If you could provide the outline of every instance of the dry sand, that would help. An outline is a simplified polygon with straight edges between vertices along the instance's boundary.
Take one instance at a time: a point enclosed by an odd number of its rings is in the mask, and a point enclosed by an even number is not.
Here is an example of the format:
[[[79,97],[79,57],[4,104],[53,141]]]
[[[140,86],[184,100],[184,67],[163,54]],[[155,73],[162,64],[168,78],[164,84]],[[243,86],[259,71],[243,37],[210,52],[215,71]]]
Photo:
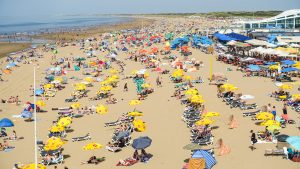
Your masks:
[[[216,111],[221,113],[221,116],[216,118],[216,123],[213,124],[219,128],[212,130],[216,140],[222,138],[227,145],[231,148],[231,154],[223,156],[215,156],[218,162],[214,169],[299,169],[299,163],[295,163],[278,157],[264,157],[264,150],[267,148],[275,148],[276,144],[257,144],[257,148],[254,152],[249,149],[250,144],[249,131],[252,129],[256,131],[265,129],[262,127],[256,126],[250,118],[242,117],[242,112],[238,109],[232,109],[216,97],[216,86],[209,86],[207,79],[209,75],[209,58],[212,57],[197,50],[192,49],[193,54],[190,56],[203,61],[205,66],[197,72],[187,73],[195,77],[200,75],[205,79],[205,83],[194,85],[206,99],[205,105],[208,111]],[[174,91],[174,84],[169,80],[168,75],[163,75],[163,87],[160,88],[154,87],[155,92],[148,97],[142,104],[137,106],[137,109],[143,111],[144,115],[141,119],[147,123],[147,130],[142,133],[133,132],[132,138],[146,135],[153,139],[151,147],[147,148],[147,151],[155,156],[147,164],[141,163],[136,164],[130,168],[142,169],[146,168],[151,169],[163,169],[180,168],[183,164],[183,160],[190,157],[190,152],[181,148],[189,143],[189,130],[181,119],[184,106],[180,104],[180,101],[170,97]],[[134,108],[128,105],[129,100],[137,98],[134,85],[131,79],[120,81],[119,86],[111,91],[119,101],[116,105],[108,105],[109,109],[109,113],[105,115],[94,114],[73,120],[72,128],[74,131],[67,134],[67,139],[78,136],[82,136],[89,132],[92,137],[92,141],[100,143],[104,145],[112,138],[113,127],[104,128],[104,123],[116,120],[122,113],[130,111]],[[82,146],[88,141],[78,142],[69,142],[64,145],[63,154],[71,156],[66,158],[64,164],[58,166],[59,169],[67,166],[71,169],[105,168],[105,169],[124,168],[115,166],[119,159],[123,159],[129,157],[133,154],[133,148],[129,147],[125,148],[119,153],[111,153],[104,149],[97,150],[92,152],[82,150]],[[18,95],[22,101],[21,107],[13,104],[0,104],[0,109],[4,110],[0,114],[0,118],[8,117],[9,119],[13,115],[20,114],[23,104],[27,101],[33,101],[33,97],[30,97],[29,86],[33,84],[33,64],[29,65],[22,65],[18,68],[10,75],[2,77],[8,82],[0,82],[0,94],[1,98],[6,98]],[[229,82],[235,84],[242,93],[256,96],[254,100],[260,106],[270,103],[277,107],[277,111],[281,113],[282,103],[270,98],[267,94],[277,89],[274,84],[270,79],[258,77],[243,77],[241,72],[232,71],[228,72],[226,68],[231,66],[213,60],[213,72],[224,72],[229,79]],[[10,142],[10,144],[16,147],[12,152],[0,152],[0,169],[6,169],[12,168],[13,164],[18,162],[25,163],[29,163],[34,161],[34,142],[33,123],[24,122],[22,119],[14,119],[15,126],[18,136],[25,136],[24,140]],[[63,100],[69,97],[73,89],[72,84],[77,83],[70,79],[64,90],[58,92],[56,96],[47,101],[45,109],[49,112],[38,114],[38,140],[46,140],[49,128],[57,116],[56,112],[51,111],[51,107],[65,107],[71,105]],[[44,78],[44,71],[49,65],[51,58],[51,53],[44,53],[44,58],[39,60],[40,68],[37,72],[37,84]],[[85,55],[76,47],[58,48],[57,57],[67,57],[72,52],[74,56]],[[80,162],[88,159],[93,154],[99,157],[106,157],[106,161],[97,165],[80,165]],[[125,71],[125,75],[130,73],[133,69],[138,69],[143,68],[142,64],[131,61],[125,61],[126,65]],[[239,124],[239,128],[232,130],[228,129],[228,119],[231,114],[235,115]],[[280,132],[290,135],[299,135],[299,131],[295,125],[289,125]],[[90,102],[85,98],[79,101],[84,105],[90,106],[100,103],[104,104],[104,100]],[[298,122],[299,120],[299,114],[289,109],[288,110],[290,117]],[[89,97],[94,96],[96,91],[99,87],[99,83],[94,83],[94,87],[90,88]],[[157,75],[155,72],[150,72],[150,83],[154,86]],[[81,77],[85,77],[80,73],[72,71],[68,71],[68,77],[75,75]],[[122,89],[126,81],[128,82],[129,92],[123,92]],[[123,52],[119,57],[122,61],[126,56]],[[177,51],[171,51],[178,56],[180,55]],[[297,93],[295,88],[291,93]],[[13,130],[9,129],[9,134]],[[49,166],[50,169],[55,167]]]

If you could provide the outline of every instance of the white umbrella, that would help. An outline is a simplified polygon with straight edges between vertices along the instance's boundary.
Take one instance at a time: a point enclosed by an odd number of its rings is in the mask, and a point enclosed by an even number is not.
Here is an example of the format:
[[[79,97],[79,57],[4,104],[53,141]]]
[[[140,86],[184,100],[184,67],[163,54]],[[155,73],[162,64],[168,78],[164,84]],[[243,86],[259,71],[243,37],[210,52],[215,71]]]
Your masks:
[[[255,97],[251,95],[242,95],[240,98],[240,99],[244,100],[248,100],[256,98]]]

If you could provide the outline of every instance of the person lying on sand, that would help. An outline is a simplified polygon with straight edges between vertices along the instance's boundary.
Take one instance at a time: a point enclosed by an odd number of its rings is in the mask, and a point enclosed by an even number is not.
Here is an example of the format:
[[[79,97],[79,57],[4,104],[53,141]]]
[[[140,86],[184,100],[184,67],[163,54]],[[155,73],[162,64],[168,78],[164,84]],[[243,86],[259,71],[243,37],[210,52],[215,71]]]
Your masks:
[[[93,156],[89,158],[89,160],[82,162],[81,161],[81,165],[86,164],[95,164],[96,165],[101,162],[105,160],[105,157],[99,158],[95,157],[97,156]]]

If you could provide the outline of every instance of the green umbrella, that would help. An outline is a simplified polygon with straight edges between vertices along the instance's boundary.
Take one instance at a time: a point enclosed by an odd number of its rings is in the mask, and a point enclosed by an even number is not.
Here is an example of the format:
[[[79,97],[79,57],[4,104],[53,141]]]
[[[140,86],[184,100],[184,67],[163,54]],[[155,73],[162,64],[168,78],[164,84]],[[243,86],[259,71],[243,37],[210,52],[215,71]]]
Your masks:
[[[192,150],[197,150],[201,149],[201,146],[197,144],[191,143],[183,147],[183,149],[187,150],[191,150],[194,151]]]

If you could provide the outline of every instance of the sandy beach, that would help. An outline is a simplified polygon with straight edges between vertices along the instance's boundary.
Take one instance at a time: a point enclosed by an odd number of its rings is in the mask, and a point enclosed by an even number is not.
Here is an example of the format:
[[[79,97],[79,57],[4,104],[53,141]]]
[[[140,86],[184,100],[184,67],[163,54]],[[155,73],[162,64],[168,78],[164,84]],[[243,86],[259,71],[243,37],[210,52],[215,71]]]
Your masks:
[[[217,164],[213,169],[299,169],[299,163],[292,162],[281,157],[264,157],[265,149],[274,149],[277,145],[273,143],[266,143],[256,144],[256,150],[250,151],[250,130],[259,131],[264,130],[264,127],[258,125],[248,117],[243,117],[243,113],[251,110],[232,109],[217,97],[217,87],[209,84],[210,58],[213,58],[212,68],[213,72],[222,72],[228,78],[228,82],[238,87],[238,92],[255,96],[251,102],[257,103],[259,107],[269,104],[276,106],[279,115],[284,104],[267,95],[278,89],[272,80],[264,77],[243,77],[243,72],[237,71],[235,67],[216,60],[216,55],[206,54],[195,48],[190,48],[192,53],[189,57],[203,62],[204,66],[198,71],[184,73],[193,77],[201,76],[205,83],[193,84],[205,100],[204,105],[208,111],[220,112],[220,117],[215,117],[214,129],[212,131],[215,140],[213,145],[203,146],[204,149],[216,147],[216,141],[221,138],[232,149],[229,154],[222,156],[216,155]],[[58,165],[59,169],[67,166],[71,169],[81,169],[104,168],[108,169],[123,168],[116,165],[119,160],[132,156],[134,149],[130,146],[124,148],[119,153],[108,152],[105,148],[93,151],[85,151],[81,149],[86,143],[95,142],[106,145],[111,139],[115,127],[104,127],[104,123],[114,121],[124,113],[132,111],[134,107],[128,105],[129,101],[138,98],[135,85],[132,79],[121,79],[135,70],[144,69],[145,65],[128,59],[128,52],[118,51],[118,59],[126,64],[123,74],[120,74],[120,81],[117,87],[112,89],[111,93],[118,99],[118,103],[106,105],[109,113],[102,115],[97,114],[85,115],[80,118],[74,118],[71,126],[72,132],[67,133],[67,143],[63,145],[63,154],[67,155],[63,164]],[[171,97],[175,90],[174,85],[169,78],[170,74],[159,75],[162,79],[162,87],[156,87],[157,72],[147,70],[150,76],[146,80],[154,87],[154,93],[150,94],[136,109],[142,111],[144,115],[139,118],[146,122],[147,129],[143,132],[133,132],[131,136],[134,139],[140,136],[149,136],[152,140],[152,145],[145,150],[153,155],[148,163],[138,163],[130,167],[137,169],[161,169],[182,168],[184,160],[190,157],[192,151],[184,150],[184,146],[190,143],[190,132],[181,117],[185,107],[178,99]],[[25,139],[14,141],[8,143],[15,147],[11,152],[0,152],[0,169],[9,169],[16,163],[34,163],[34,122],[24,122],[24,119],[11,117],[21,113],[27,101],[34,102],[29,90],[33,82],[33,65],[37,67],[36,72],[37,86],[44,81],[45,71],[51,64],[52,51],[45,52],[38,48],[34,52],[43,56],[30,64],[20,64],[20,67],[15,67],[11,73],[2,76],[4,81],[0,83],[0,99],[7,99],[11,96],[19,96],[21,104],[17,106],[9,103],[0,103],[0,119],[5,118],[13,119],[15,126],[7,129],[9,134],[14,130]],[[74,89],[73,84],[81,82],[69,78],[75,76],[81,80],[88,76],[82,74],[83,69],[75,72],[72,68],[75,63],[71,61],[71,69],[66,69],[68,81],[64,89],[57,92],[55,96],[45,101],[46,106],[42,108],[48,112],[42,113],[37,113],[37,140],[47,140],[48,130],[59,114],[51,108],[60,107],[68,107],[72,103],[65,103],[65,99],[70,97]],[[177,31],[179,26],[183,30],[186,25],[186,32],[190,31],[188,25],[205,24],[207,28],[215,24],[208,22],[199,22],[193,19],[169,18],[160,19],[154,18],[158,21],[143,29],[149,31],[156,30],[163,34],[169,31]],[[79,42],[75,46],[57,47],[56,58],[81,56],[86,57],[84,50],[80,50]],[[292,124],[280,130],[283,134],[299,136],[298,125],[300,114],[288,108],[289,117],[298,123]],[[94,96],[100,86],[99,82],[93,82],[93,87],[88,87],[88,96],[78,100],[83,106],[90,106],[100,104],[105,105],[105,100],[89,101],[88,98]],[[92,155],[99,157],[106,157],[105,161],[97,165],[89,164],[82,165],[79,163],[86,160]],[[229,117],[233,114],[236,118],[239,126],[235,129],[228,129]],[[89,132],[92,138],[90,141],[72,142],[71,138],[86,135]],[[163,60],[163,55],[159,54],[156,56],[161,59],[162,68],[174,71],[167,60]],[[148,50],[155,46],[161,49],[165,46],[163,42],[144,47]],[[102,59],[110,52],[104,52],[96,51],[97,58]],[[102,79],[109,74],[109,70],[103,70],[100,75]],[[184,59],[177,50],[171,50],[172,54]],[[123,92],[123,85],[128,82],[129,92]],[[6,67],[5,58],[1,58],[1,67]],[[294,94],[298,93],[296,85],[290,92]],[[119,69],[118,65],[112,61],[112,68]],[[113,45],[113,37],[109,37],[110,45]],[[137,50],[133,47],[127,46],[130,51]],[[162,27],[162,21],[170,26]],[[95,58],[88,58],[86,62],[97,59]],[[229,67],[234,71],[226,71]],[[295,78],[296,82],[299,82],[299,78]],[[46,167],[52,169],[54,165]],[[99,35],[93,35],[99,39]]]

